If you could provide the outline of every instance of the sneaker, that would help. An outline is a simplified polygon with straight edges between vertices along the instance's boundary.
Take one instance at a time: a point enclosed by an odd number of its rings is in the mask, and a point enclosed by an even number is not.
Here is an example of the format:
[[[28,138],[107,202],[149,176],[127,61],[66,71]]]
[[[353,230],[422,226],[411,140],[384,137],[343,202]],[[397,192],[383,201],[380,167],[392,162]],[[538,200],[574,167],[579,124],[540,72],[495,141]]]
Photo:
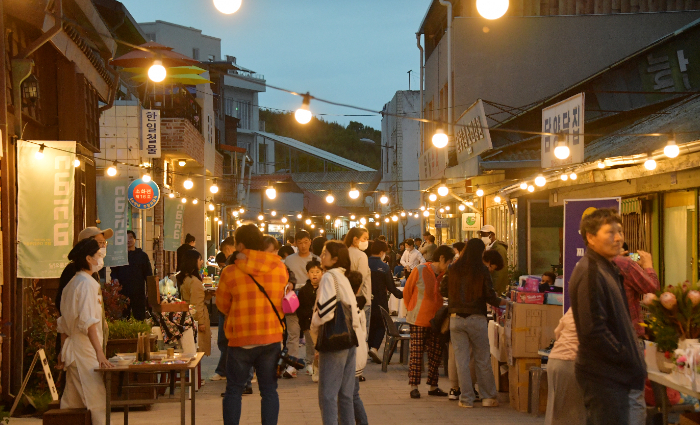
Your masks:
[[[366,380],[366,378],[362,375],[360,376],[359,377],[359,382],[365,382]]]
[[[498,400],[494,399],[483,399],[482,402],[482,406],[485,407],[495,407],[499,406],[499,404]]]
[[[312,382],[317,383],[319,382],[319,375],[318,370],[314,370],[314,372],[312,376]]]
[[[461,391],[458,387],[458,389],[451,388],[453,389],[450,389],[448,397],[449,400],[459,400],[460,394],[461,396]]]
[[[215,381],[226,380],[226,377],[224,376],[218,375],[220,374],[215,373],[210,378],[209,377],[210,381]]]
[[[283,377],[289,379],[296,378],[297,376],[297,370],[294,368],[290,366],[288,366],[285,370],[283,374]]]
[[[313,365],[310,364],[306,366],[305,370],[307,375],[312,376],[314,372]]]
[[[443,397],[448,396],[448,393],[446,393],[442,390],[439,388],[434,389],[436,390],[430,390],[428,391],[428,395],[432,396],[436,396]]]
[[[418,389],[413,389],[410,393],[410,397],[413,399],[419,399],[420,397],[420,393]]]
[[[249,395],[253,394],[253,390],[252,387],[246,387],[243,392],[242,394],[245,395]]]
[[[464,408],[473,408],[473,405],[471,404],[464,403],[461,401],[459,401],[458,404],[459,407]]]
[[[374,363],[381,364],[382,362],[378,354],[377,349],[373,348],[371,348],[368,353],[369,357],[371,358]]]

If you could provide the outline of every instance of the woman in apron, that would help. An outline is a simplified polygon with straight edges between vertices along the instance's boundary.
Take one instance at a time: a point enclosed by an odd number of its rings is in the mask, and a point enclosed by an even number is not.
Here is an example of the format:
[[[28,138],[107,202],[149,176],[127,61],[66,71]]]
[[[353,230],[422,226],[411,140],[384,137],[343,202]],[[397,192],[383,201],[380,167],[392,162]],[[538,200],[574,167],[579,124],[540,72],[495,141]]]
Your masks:
[[[93,239],[86,239],[78,243],[69,254],[68,258],[76,264],[76,273],[64,289],[61,301],[61,316],[58,320],[58,332],[62,334],[61,362],[66,372],[66,385],[60,404],[61,409],[76,408],[86,408],[90,411],[93,425],[105,424],[106,392],[102,374],[94,369],[101,367],[106,368],[114,366],[107,360],[102,348],[103,340],[103,323],[101,286],[91,275],[104,267],[104,255],[100,250],[98,243]]]

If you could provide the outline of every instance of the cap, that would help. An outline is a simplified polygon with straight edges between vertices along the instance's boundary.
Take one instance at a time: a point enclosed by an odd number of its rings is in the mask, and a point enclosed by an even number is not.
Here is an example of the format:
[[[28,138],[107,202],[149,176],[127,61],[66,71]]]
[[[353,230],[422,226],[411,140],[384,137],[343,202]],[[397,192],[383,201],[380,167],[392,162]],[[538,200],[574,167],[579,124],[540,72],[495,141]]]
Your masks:
[[[480,232],[483,232],[496,233],[494,226],[490,225],[484,225],[480,230]]]
[[[107,239],[111,238],[114,233],[112,229],[108,229],[102,230],[98,228],[93,226],[94,227],[88,227],[81,231],[78,237],[78,241],[96,236],[96,235],[101,234]]]

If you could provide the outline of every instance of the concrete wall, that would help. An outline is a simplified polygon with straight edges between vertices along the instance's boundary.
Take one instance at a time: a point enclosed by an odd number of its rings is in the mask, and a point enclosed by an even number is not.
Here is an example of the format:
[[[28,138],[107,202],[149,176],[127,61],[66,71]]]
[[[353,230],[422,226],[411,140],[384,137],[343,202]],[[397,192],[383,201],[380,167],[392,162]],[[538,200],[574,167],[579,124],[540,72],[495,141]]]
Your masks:
[[[221,54],[221,39],[214,37],[203,35],[201,30],[172,23],[156,20],[158,21],[138,24],[149,39],[152,34],[156,35],[153,41],[173,48],[173,50],[189,57],[193,57],[193,48],[199,48],[199,60],[204,62],[208,61],[209,55],[213,55],[217,61],[222,59]]]

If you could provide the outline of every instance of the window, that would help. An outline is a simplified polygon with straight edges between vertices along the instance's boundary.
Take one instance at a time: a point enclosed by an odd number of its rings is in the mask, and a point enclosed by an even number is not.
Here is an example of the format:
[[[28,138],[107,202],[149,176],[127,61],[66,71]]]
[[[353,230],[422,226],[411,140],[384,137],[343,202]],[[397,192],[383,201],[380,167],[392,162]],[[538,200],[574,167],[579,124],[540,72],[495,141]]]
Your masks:
[[[208,60],[211,62],[215,61],[216,59],[215,55],[208,55]]]
[[[194,60],[199,60],[199,48],[193,48],[192,56]]]

